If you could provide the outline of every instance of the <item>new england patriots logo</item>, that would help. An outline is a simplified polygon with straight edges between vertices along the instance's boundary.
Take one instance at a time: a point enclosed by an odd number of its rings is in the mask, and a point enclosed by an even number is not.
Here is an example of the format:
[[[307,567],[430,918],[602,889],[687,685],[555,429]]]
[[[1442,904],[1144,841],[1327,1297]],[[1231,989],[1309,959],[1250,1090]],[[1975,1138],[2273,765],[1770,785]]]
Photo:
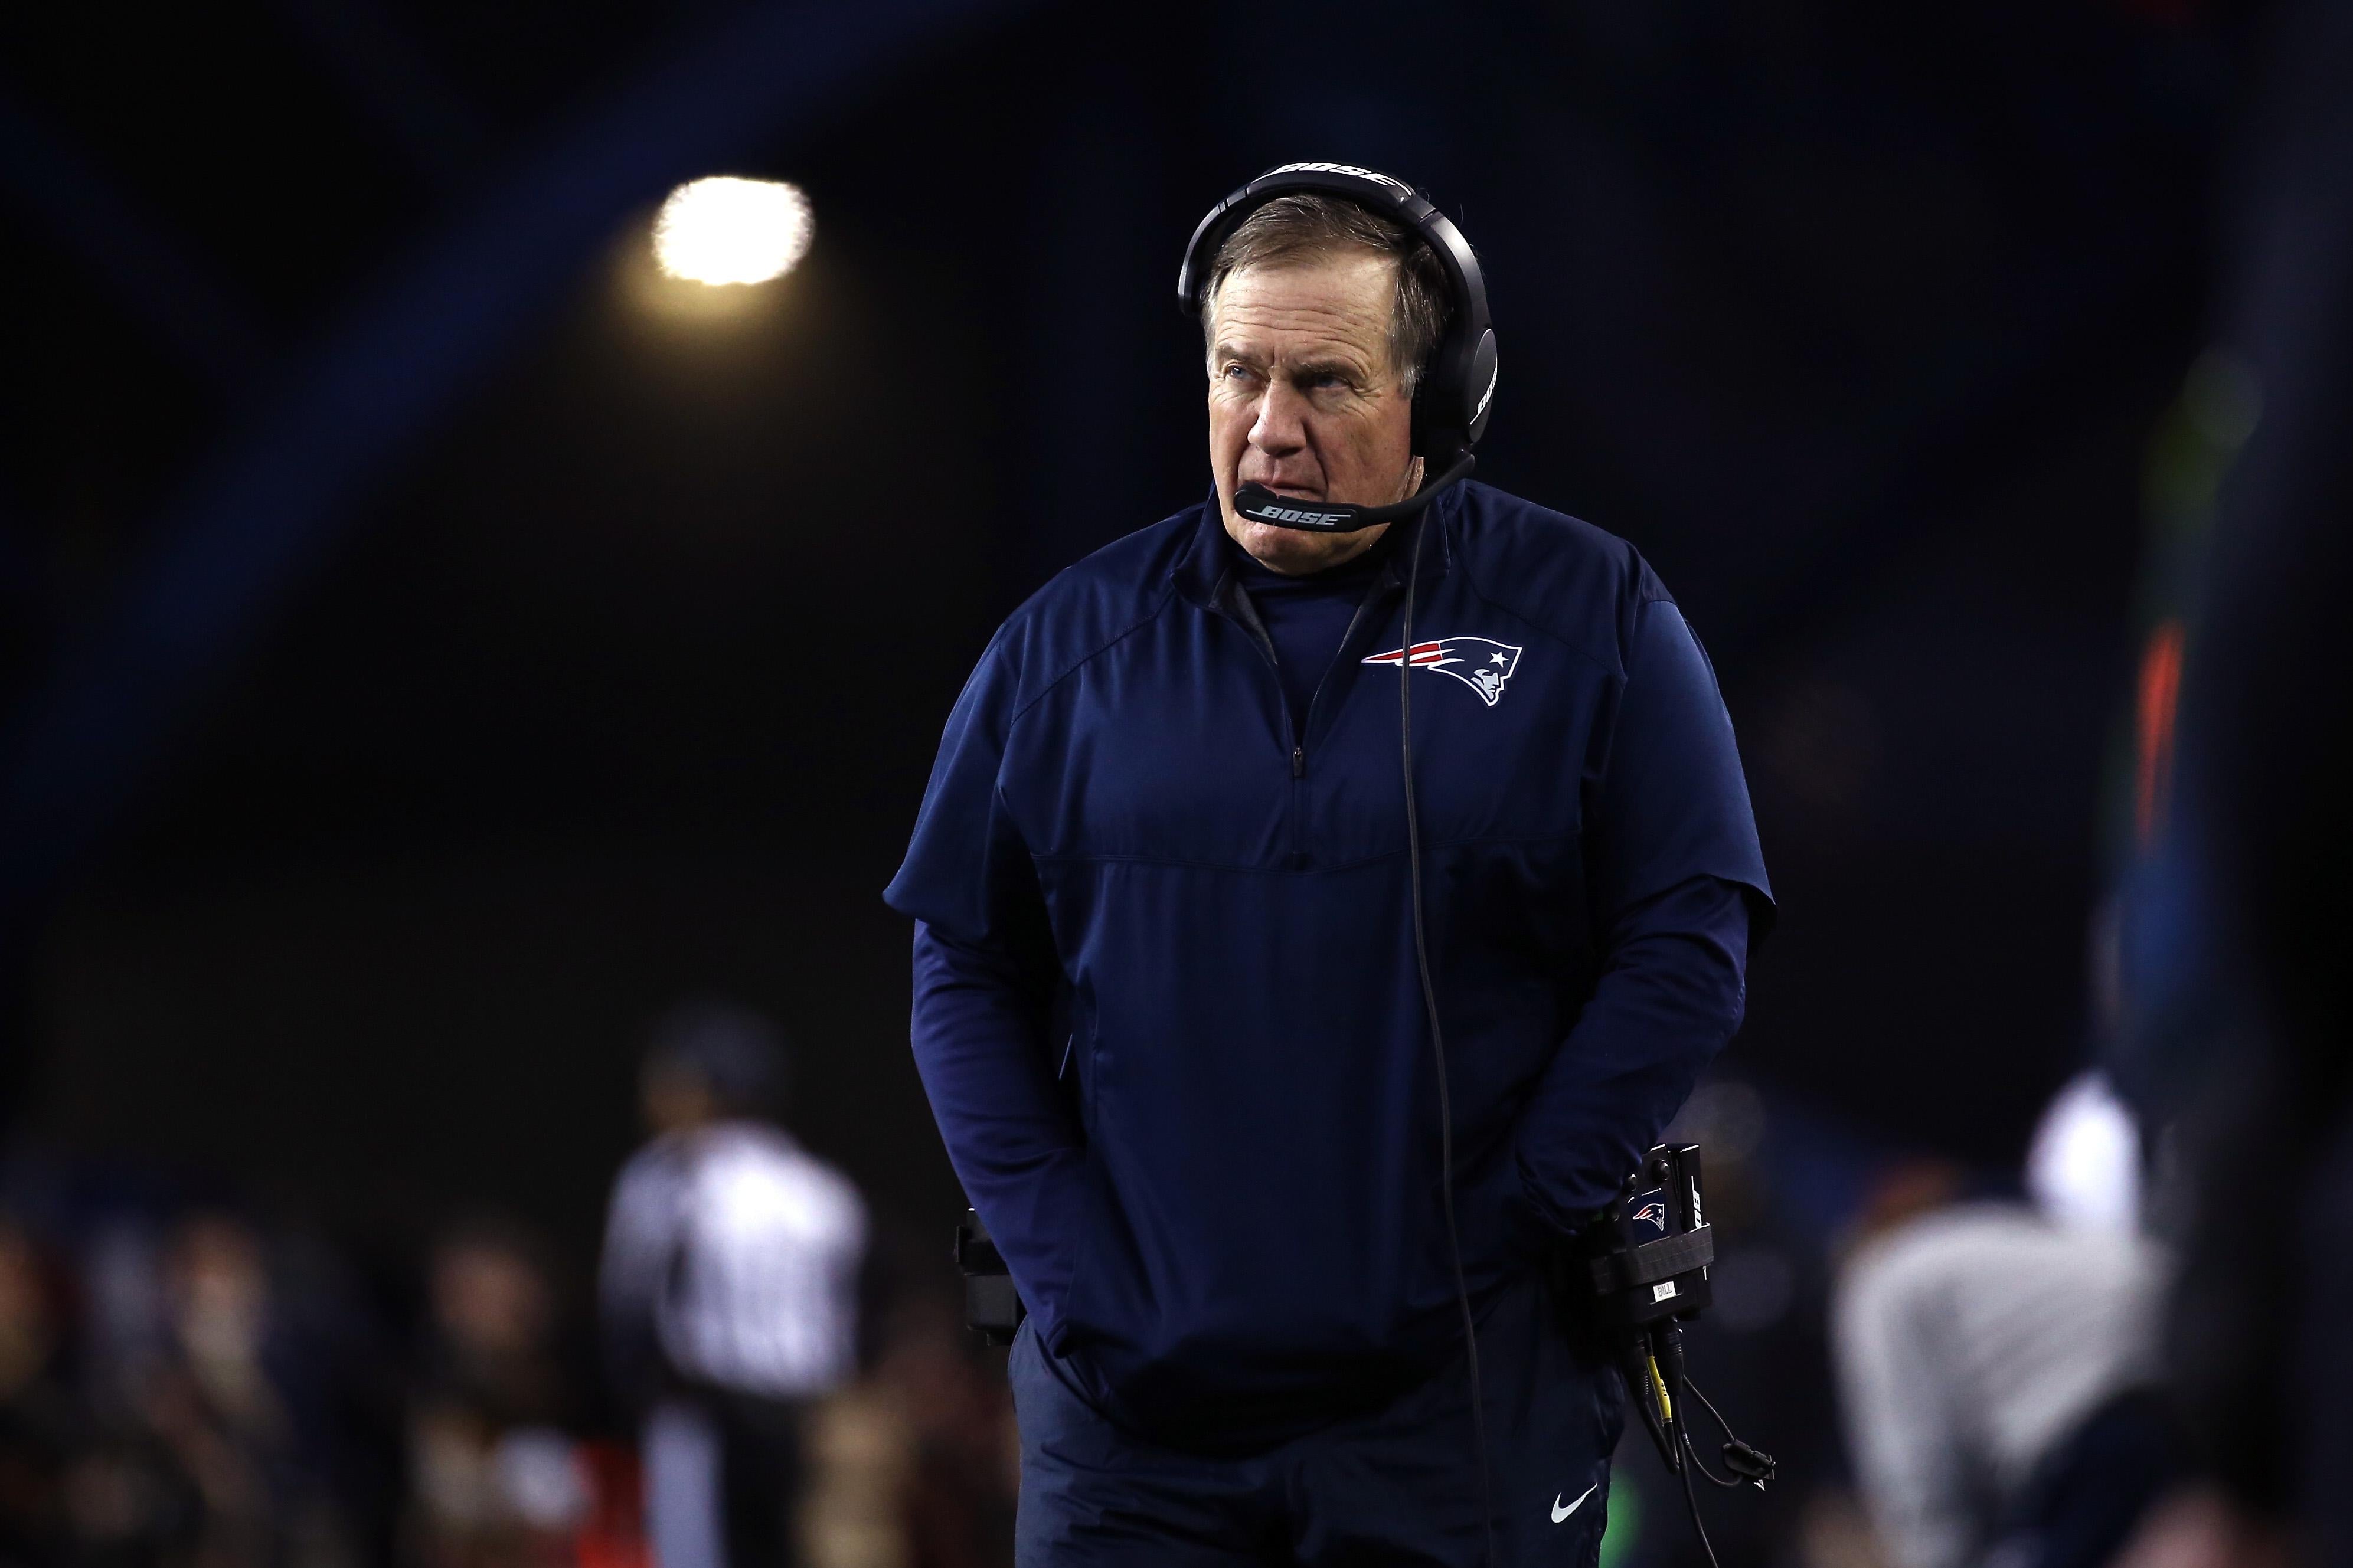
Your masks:
[[[1490,708],[1495,705],[1516,668],[1523,648],[1482,637],[1463,636],[1442,637],[1365,658],[1364,664],[1395,666],[1408,663],[1411,668],[1439,670],[1470,686]]]

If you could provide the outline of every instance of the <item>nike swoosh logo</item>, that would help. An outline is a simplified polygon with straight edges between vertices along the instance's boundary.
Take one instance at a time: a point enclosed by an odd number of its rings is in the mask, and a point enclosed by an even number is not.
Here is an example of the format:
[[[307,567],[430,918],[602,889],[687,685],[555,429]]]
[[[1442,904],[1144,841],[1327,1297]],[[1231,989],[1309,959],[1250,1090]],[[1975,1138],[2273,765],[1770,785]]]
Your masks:
[[[1590,1486],[1574,1501],[1563,1508],[1557,1492],[1551,1511],[1551,1521],[1556,1524],[1565,1521],[1577,1511],[1583,1502],[1587,1500],[1598,1488],[1598,1482]]]

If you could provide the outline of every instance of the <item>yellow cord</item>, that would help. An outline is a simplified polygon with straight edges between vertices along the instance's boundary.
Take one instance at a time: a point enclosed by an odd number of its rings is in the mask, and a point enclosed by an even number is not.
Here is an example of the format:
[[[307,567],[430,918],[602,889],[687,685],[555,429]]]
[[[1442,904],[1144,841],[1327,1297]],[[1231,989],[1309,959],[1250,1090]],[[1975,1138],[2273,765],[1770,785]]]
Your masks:
[[[1654,1357],[1646,1357],[1651,1375],[1663,1421],[1671,1426],[1673,1419],[1672,1405],[1667,1390]]]

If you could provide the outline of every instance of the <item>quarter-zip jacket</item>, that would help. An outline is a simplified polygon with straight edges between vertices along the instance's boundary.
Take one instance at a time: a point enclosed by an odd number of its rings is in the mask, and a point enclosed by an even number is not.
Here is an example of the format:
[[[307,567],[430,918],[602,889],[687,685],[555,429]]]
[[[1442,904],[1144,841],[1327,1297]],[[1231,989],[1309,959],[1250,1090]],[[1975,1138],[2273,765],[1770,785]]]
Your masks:
[[[1740,1019],[1742,954],[1639,922],[1707,879],[1745,889],[1758,921],[1770,897],[1730,725],[1704,653],[1633,548],[1584,523],[1472,483],[1441,495],[1421,520],[1412,648],[1401,642],[1402,583],[1417,541],[1394,550],[1297,727],[1263,636],[1233,575],[1213,502],[1112,543],[1058,576],[1000,627],[952,712],[906,859],[885,898],[917,921],[913,1047],[952,1162],[1007,1257],[1045,1344],[1113,1411],[1161,1436],[1271,1441],[1407,1385],[1453,1353],[1452,1281],[1440,1215],[1436,1079],[1412,943],[1399,738],[1399,679],[1409,681],[1429,944],[1446,1047],[1463,1267],[1476,1299],[1525,1273],[1545,1244],[1608,1200]]]

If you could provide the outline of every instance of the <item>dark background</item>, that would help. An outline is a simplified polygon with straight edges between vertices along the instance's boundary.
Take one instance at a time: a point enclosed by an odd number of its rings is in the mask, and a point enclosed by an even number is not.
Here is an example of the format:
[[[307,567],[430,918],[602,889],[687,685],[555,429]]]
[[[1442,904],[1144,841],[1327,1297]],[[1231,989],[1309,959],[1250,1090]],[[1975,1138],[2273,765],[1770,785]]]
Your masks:
[[[957,1199],[903,1046],[905,927],[881,906],[947,706],[996,620],[1061,563],[1196,500],[1205,485],[1196,329],[1172,309],[1178,251],[1203,209],[1261,166],[1303,157],[1368,162],[1425,184],[1482,250],[1504,353],[1482,478],[1634,540],[1676,592],[1718,666],[1745,752],[1782,919],[1755,965],[1736,1070],[1871,1144],[2009,1165],[2042,1100],[2086,1052],[2086,938],[2102,875],[2100,802],[2129,692],[2147,450],[2204,338],[2210,258],[2247,26],[2155,3],[1917,6],[1679,0],[1454,5],[1213,4],[1155,20],[1070,5],[815,7],[279,0],[185,8],[16,6],[0,15],[0,143],[9,347],[0,423],[0,750],[10,1110],[18,1145],[212,1180],[364,1247],[397,1247],[468,1205],[526,1214],[583,1256],[634,1126],[633,1068],[648,1021],[682,994],[716,990],[774,1011],[799,1043],[793,1126],[865,1184],[887,1226],[928,1246]],[[720,171],[793,179],[810,194],[818,237],[804,267],[719,309],[651,276],[644,222],[672,178]],[[689,92],[700,132],[646,92],[717,54],[737,76]],[[433,330],[368,337],[417,289]]]

